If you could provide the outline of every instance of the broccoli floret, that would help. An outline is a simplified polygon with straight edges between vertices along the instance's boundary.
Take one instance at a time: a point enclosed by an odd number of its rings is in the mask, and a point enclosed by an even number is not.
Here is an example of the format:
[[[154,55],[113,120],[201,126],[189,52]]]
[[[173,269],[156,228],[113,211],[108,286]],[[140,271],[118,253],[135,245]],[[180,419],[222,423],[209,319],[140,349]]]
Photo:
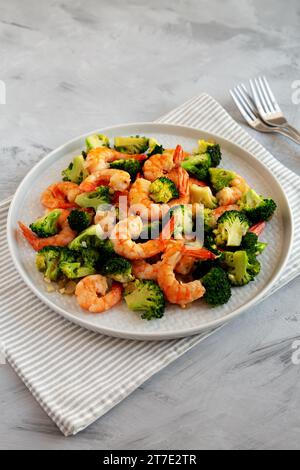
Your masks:
[[[202,139],[198,141],[198,148],[193,152],[196,154],[202,154],[207,153],[210,155],[211,159],[211,165],[212,167],[216,167],[220,164],[222,157],[220,146],[220,145],[213,142],[206,141]]]
[[[250,189],[243,195],[239,202],[240,208],[254,224],[262,221],[266,221],[270,219],[276,210],[277,206],[273,199],[267,199],[260,196],[252,189]]]
[[[190,193],[191,203],[198,203],[203,204],[205,208],[214,209],[219,205],[215,196],[213,196],[212,192],[209,186],[203,187],[201,187],[195,184],[192,184],[190,188]]]
[[[140,154],[145,152],[148,148],[149,143],[149,139],[145,137],[139,136],[132,136],[128,137],[115,137],[114,142],[114,146],[116,150],[123,153],[132,154]]]
[[[206,248],[218,257],[212,260],[199,261],[195,263],[195,267],[193,275],[195,279],[199,279],[206,275],[211,269],[216,267],[220,267],[223,260],[223,252],[219,251],[216,245],[214,238],[211,234],[206,234],[204,241],[204,247]]]
[[[259,261],[257,259],[256,253],[247,251],[247,253],[249,264],[250,265],[248,269],[249,273],[253,276],[253,278],[257,276],[260,273],[261,269],[261,265]]]
[[[165,301],[163,293],[159,286],[153,281],[149,280],[137,280],[127,285],[125,292],[125,300],[127,304],[128,308],[134,311],[139,311],[143,312],[142,317],[143,319],[150,320],[162,317],[164,313],[165,307]]]
[[[218,223],[217,227],[214,231],[216,243],[219,246],[225,245],[231,247],[236,247],[240,246],[242,241],[242,237],[246,234],[250,226],[250,224],[246,216],[238,211],[227,211],[218,219]]]
[[[217,250],[217,246],[215,242],[215,239],[212,233],[206,233],[204,239],[204,241],[203,246],[208,249],[211,250]]]
[[[95,134],[88,136],[86,139],[87,152],[92,149],[102,147],[110,147],[110,143],[108,137],[102,134]]]
[[[95,266],[101,259],[101,262],[106,261],[105,260],[116,256],[113,245],[112,241],[108,238],[102,239],[103,233],[98,225],[92,225],[78,235],[69,245],[69,249],[70,249],[79,253],[84,263],[90,265]]]
[[[60,269],[65,276],[70,279],[76,279],[84,277],[95,274],[96,272],[95,268],[91,266],[82,266],[80,262],[61,262],[60,265]]]
[[[252,209],[258,206],[262,201],[262,197],[257,194],[254,189],[250,189],[243,195],[244,196],[240,199],[239,204],[241,207],[245,206],[245,209]]]
[[[213,167],[217,167],[220,163],[222,159],[222,155],[219,143],[214,145],[208,146],[207,151],[211,158],[211,166]]]
[[[160,154],[161,154],[165,151],[164,150],[163,146],[159,144],[159,142],[155,139],[150,137],[148,145],[149,147],[147,153],[149,157],[153,155]]]
[[[60,248],[61,252],[60,259],[60,263],[65,262],[75,262],[77,259],[77,253],[71,250],[67,247],[62,247]]]
[[[101,249],[101,255],[103,255],[103,257],[109,257],[116,256],[116,253],[115,253],[112,241],[108,238],[106,239],[101,241],[100,247]]]
[[[84,166],[84,162],[85,160],[83,155],[78,155],[80,156],[76,156],[66,169],[62,171],[63,182],[64,181],[69,181],[78,184],[80,184],[88,175],[89,174],[87,170]]]
[[[58,219],[61,214],[61,209],[55,209],[44,216],[38,219],[30,225],[30,229],[40,238],[46,238],[54,235],[58,233]]]
[[[217,192],[230,185],[230,184],[236,177],[237,176],[235,172],[228,170],[217,168],[210,168],[209,171],[210,181],[213,188],[216,192]]]
[[[174,216],[175,217],[174,226],[174,237],[176,238],[191,234],[193,231],[193,222],[192,205],[179,205],[172,207],[167,215],[168,219],[170,219]]]
[[[157,203],[168,203],[171,199],[178,198],[179,194],[177,189],[173,181],[166,177],[160,177],[151,183],[149,190],[149,194],[152,200]]]
[[[119,257],[114,257],[116,258],[109,259],[104,265],[102,269],[102,274],[118,282],[125,283],[130,282],[134,280],[132,273],[132,268],[131,264],[127,259]]]
[[[140,234],[139,241],[145,241],[158,238],[161,230],[161,222],[159,221],[154,221],[154,222],[144,225],[144,226]]]
[[[86,264],[82,256],[81,252],[76,252],[69,249],[65,249],[62,254],[59,266],[61,271],[64,275],[70,279],[74,279],[83,277],[97,273],[94,267],[91,263]],[[89,249],[85,249],[84,251],[89,251]]]
[[[255,252],[258,240],[258,236],[255,234],[251,232],[248,232],[242,239],[241,246],[243,249]]]
[[[54,282],[57,281],[61,273],[59,266],[61,255],[61,248],[53,246],[46,246],[37,253],[36,258],[36,266],[39,271],[44,273],[44,277],[49,280]]]
[[[218,267],[213,267],[202,279],[202,283],[206,290],[204,297],[207,303],[213,306],[223,305],[227,303],[231,297],[231,285],[229,281],[228,277],[226,273],[222,268]]]
[[[71,279],[79,278],[94,274],[97,272],[96,267],[100,257],[100,253],[97,249],[88,247],[90,248],[83,248],[79,251],[73,251],[69,249],[65,249],[63,250],[60,262],[60,269],[65,276]]]
[[[256,246],[256,255],[258,255],[262,254],[268,245],[267,243],[261,242],[259,240]]]
[[[70,212],[70,213],[68,217],[68,222],[71,229],[78,232],[79,233],[86,229],[86,228],[90,226],[93,218],[92,214],[88,212],[76,209],[75,209]]]
[[[113,168],[123,170],[130,174],[132,183],[136,178],[137,174],[142,171],[142,166],[141,162],[135,159],[121,159],[110,163],[110,168]]]
[[[218,249],[215,239],[212,233],[206,233],[204,239],[204,241],[203,246],[215,254],[218,258],[222,257],[222,253],[224,253]]]
[[[208,176],[209,169],[211,166],[211,156],[207,153],[202,154],[198,154],[187,157],[180,165],[190,174],[199,180],[206,180]]]
[[[260,222],[261,221],[268,221],[273,215],[277,208],[277,205],[274,200],[270,199],[263,199],[263,202],[257,207],[256,208],[249,211],[243,209],[243,210],[251,221],[251,222],[256,223]]]
[[[257,255],[261,254],[265,249],[267,247],[267,243],[260,242],[257,235],[256,234],[252,232],[248,232],[243,238],[242,240],[241,247],[242,248],[253,253]]]
[[[100,260],[101,255],[102,243],[100,248],[100,245],[98,250],[98,248],[86,248],[81,250],[80,254],[83,266],[87,266],[96,267],[99,260]]]
[[[95,191],[82,193],[76,197],[75,202],[78,206],[86,208],[94,208],[95,210],[101,205],[110,204],[111,200],[110,190],[108,186],[99,186]]]
[[[69,243],[68,247],[70,250],[79,251],[85,248],[97,248],[102,247],[103,241],[101,238],[101,233],[99,233],[99,227],[96,225],[92,225],[82,232],[74,239]]]
[[[205,208],[203,213],[204,221],[204,231],[206,232],[210,232],[217,227],[217,218],[213,210],[206,208]]]
[[[260,264],[256,257],[243,250],[244,251],[228,252],[224,252],[223,256],[224,264],[224,268],[228,270],[228,277],[232,285],[237,286],[243,286],[254,280],[255,276],[259,275],[260,269]]]
[[[81,254],[75,252],[65,247],[56,247],[48,246],[39,251],[36,258],[36,264],[39,271],[44,272],[45,278],[51,281],[56,281],[60,278],[62,274],[71,279],[83,277],[92,274],[96,272],[94,268],[90,262],[86,263]]]
[[[202,154],[206,153],[208,148],[215,145],[214,142],[205,141],[204,139],[200,139],[199,141],[198,139],[198,147],[192,152],[195,154]]]
[[[217,267],[221,264],[216,260],[207,260],[205,261],[196,261],[194,267],[193,274],[193,278],[196,279],[200,279],[208,273],[212,268]]]

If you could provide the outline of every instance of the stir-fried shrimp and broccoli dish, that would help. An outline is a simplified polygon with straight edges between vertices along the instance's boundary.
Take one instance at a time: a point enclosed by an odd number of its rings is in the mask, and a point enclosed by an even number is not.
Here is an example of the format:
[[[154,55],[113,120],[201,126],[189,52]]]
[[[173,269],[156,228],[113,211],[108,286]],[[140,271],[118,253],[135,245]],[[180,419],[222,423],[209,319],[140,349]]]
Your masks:
[[[261,269],[260,256],[267,246],[260,238],[267,222],[274,214],[277,206],[273,199],[260,195],[248,184],[246,176],[238,175],[234,170],[220,167],[222,159],[220,146],[216,143],[200,140],[193,152],[187,152],[179,145],[174,149],[165,148],[156,139],[138,136],[116,136],[113,143],[104,135],[90,135],[86,140],[86,148],[61,172],[61,180],[46,187],[39,200],[45,211],[28,226],[19,221],[20,230],[27,241],[36,252],[36,268],[43,274],[46,289],[66,295],[74,295],[80,307],[90,313],[104,313],[124,300],[130,310],[138,313],[143,320],[161,319],[168,303],[175,304],[183,308],[200,299],[214,308],[230,301],[233,288],[240,288],[255,280]],[[199,314],[203,308],[203,303],[198,302]]]

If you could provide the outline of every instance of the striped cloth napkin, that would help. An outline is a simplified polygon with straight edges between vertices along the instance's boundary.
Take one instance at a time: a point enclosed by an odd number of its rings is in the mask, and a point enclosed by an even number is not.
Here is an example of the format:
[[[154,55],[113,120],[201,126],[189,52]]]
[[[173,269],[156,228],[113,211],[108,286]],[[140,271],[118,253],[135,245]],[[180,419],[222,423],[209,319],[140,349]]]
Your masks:
[[[168,341],[154,342],[133,341],[107,337],[84,329],[67,321],[52,311],[37,299],[25,285],[16,271],[8,252],[5,230],[9,200],[0,204],[0,338],[6,358],[46,412],[66,436],[75,434],[89,425],[126,397],[150,377],[212,333],[204,333],[196,336]],[[237,143],[253,153],[269,167],[284,187],[294,214],[295,226],[300,223],[300,215],[298,191],[300,178],[281,164],[239,126],[232,119],[220,105],[210,96],[204,94],[189,101],[157,121],[197,127],[220,135]],[[300,232],[294,232],[293,263],[289,263],[281,278],[268,294],[268,296],[291,280],[300,273]]]

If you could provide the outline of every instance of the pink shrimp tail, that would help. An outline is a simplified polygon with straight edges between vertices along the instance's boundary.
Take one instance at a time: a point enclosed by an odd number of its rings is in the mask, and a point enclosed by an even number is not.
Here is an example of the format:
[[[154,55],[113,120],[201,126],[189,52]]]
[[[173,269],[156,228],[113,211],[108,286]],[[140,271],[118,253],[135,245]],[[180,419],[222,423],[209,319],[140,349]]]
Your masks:
[[[216,209],[213,212],[213,213],[215,217],[219,217],[224,214],[224,213],[228,211],[232,211],[235,210],[240,211],[240,206],[233,204],[235,205],[230,205],[220,206]]]
[[[178,169],[179,179],[179,192],[181,197],[183,197],[187,195],[188,194],[189,186],[189,176],[186,170],[181,167]]]
[[[145,161],[148,157],[148,155],[144,154],[135,154],[131,155],[127,155],[129,156],[125,159],[134,159],[140,161]]]
[[[161,239],[164,243],[169,240],[174,232],[175,226],[175,216],[172,216],[168,223],[164,226],[162,231],[160,235],[160,241]]]
[[[38,251],[39,249],[39,240],[36,236],[26,225],[19,221],[18,223],[19,227],[22,232],[23,235],[27,241],[32,247],[35,251]]]
[[[266,226],[266,224],[265,222],[261,222],[257,224],[256,224],[249,229],[249,232],[256,234],[258,236],[260,236],[264,230]]]
[[[203,260],[213,260],[217,258],[217,256],[213,253],[205,248],[195,249],[184,247],[182,250],[183,253],[189,256]]]
[[[179,145],[178,144],[174,152],[173,160],[176,167],[179,167],[184,158],[183,148]]]

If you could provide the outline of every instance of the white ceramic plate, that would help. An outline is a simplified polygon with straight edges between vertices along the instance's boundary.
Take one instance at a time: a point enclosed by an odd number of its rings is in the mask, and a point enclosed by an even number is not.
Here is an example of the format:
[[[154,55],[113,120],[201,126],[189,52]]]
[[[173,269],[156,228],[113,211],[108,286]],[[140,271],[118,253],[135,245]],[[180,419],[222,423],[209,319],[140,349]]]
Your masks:
[[[174,147],[179,143],[188,151],[194,148],[199,138],[216,141],[221,145],[223,156],[222,166],[236,171],[245,177],[251,186],[260,193],[275,199],[278,205],[277,213],[268,225],[263,237],[270,245],[261,257],[262,271],[256,280],[245,287],[233,289],[232,299],[224,307],[210,308],[202,301],[195,302],[189,309],[183,310],[175,306],[168,306],[165,316],[161,319],[149,322],[141,320],[140,315],[127,309],[125,302],[107,313],[95,315],[87,313],[78,306],[75,297],[63,296],[58,293],[47,293],[42,275],[35,269],[35,254],[17,230],[17,221],[20,220],[28,224],[43,213],[43,209],[39,202],[41,192],[50,184],[60,179],[61,170],[66,167],[74,155],[78,154],[85,146],[84,140],[87,134],[74,139],[52,152],[38,163],[29,173],[18,188],[11,205],[8,218],[8,242],[15,265],[25,282],[36,295],[51,308],[69,320],[89,329],[108,335],[126,338],[146,340],[159,340],[193,335],[221,324],[250,308],[262,297],[278,278],[287,260],[292,245],[292,217],[288,202],[280,185],[274,176],[257,158],[240,147],[218,136],[197,129],[166,124],[142,123],[117,126],[95,131],[106,134],[111,138],[118,135],[143,135],[155,137],[166,147]]]

